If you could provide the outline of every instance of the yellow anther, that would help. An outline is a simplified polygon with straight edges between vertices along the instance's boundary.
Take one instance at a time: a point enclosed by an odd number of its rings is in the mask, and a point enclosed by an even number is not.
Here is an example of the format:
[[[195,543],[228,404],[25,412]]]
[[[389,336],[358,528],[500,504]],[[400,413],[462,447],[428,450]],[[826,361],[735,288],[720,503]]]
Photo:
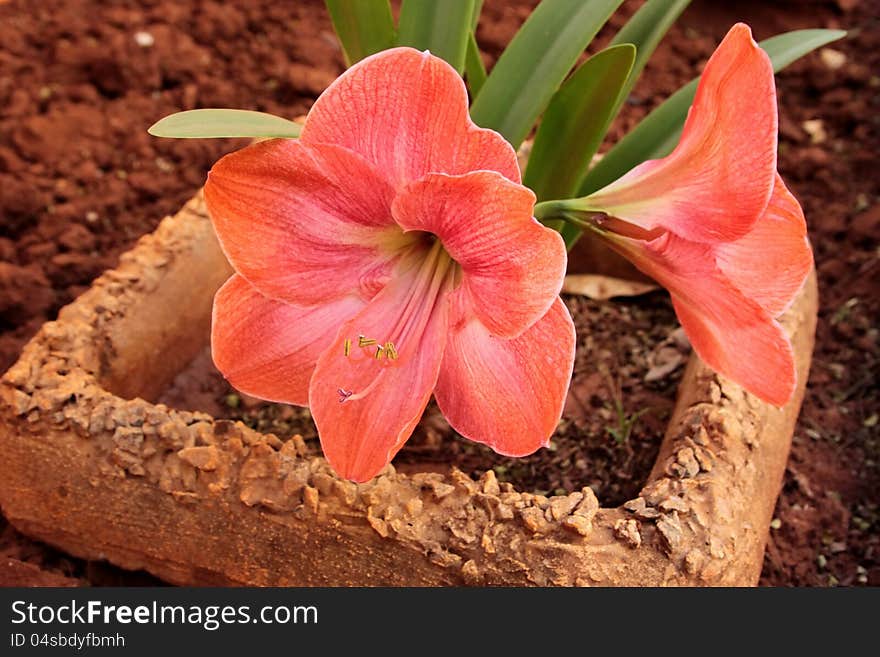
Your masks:
[[[380,359],[384,352],[384,348],[381,346],[377,346],[375,354],[375,359]]]
[[[392,342],[387,342],[384,347],[385,355],[390,359],[395,361],[398,357],[398,353],[395,346]]]
[[[359,334],[358,339],[358,347],[365,347],[373,345],[378,342],[374,339],[367,338],[364,336]]]
[[[347,358],[350,354],[351,348],[351,339],[347,338],[346,338],[344,342],[344,354]]]

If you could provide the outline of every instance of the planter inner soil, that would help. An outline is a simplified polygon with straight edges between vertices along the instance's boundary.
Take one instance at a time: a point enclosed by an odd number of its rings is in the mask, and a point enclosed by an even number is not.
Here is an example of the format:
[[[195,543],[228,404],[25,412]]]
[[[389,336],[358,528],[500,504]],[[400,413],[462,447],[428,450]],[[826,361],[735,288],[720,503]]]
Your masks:
[[[499,481],[512,483],[517,490],[546,495],[591,487],[603,505],[616,506],[637,496],[655,461],[675,400],[676,391],[689,350],[666,295],[656,292],[639,298],[614,301],[596,301],[574,295],[564,297],[578,330],[578,344],[574,374],[563,418],[549,447],[522,459],[507,458],[455,434],[432,401],[413,435],[392,462],[399,471],[410,473],[429,471],[448,473],[453,466],[475,478],[492,469]],[[203,411],[219,419],[240,420],[260,433],[272,433],[285,440],[299,433],[315,456],[321,454],[316,430],[307,409],[262,401],[237,393],[214,367],[207,346],[177,376],[156,400],[178,410]]]

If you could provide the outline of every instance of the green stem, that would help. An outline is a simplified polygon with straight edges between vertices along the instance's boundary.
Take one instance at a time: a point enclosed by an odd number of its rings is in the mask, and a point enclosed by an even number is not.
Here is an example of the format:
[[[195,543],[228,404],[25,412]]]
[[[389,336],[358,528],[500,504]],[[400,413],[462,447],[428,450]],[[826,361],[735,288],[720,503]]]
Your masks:
[[[561,233],[563,226],[567,224],[583,230],[589,230],[603,235],[607,232],[601,228],[601,222],[609,216],[605,212],[598,210],[585,209],[581,207],[575,208],[570,200],[555,200],[538,203],[534,209],[534,216],[541,223]]]

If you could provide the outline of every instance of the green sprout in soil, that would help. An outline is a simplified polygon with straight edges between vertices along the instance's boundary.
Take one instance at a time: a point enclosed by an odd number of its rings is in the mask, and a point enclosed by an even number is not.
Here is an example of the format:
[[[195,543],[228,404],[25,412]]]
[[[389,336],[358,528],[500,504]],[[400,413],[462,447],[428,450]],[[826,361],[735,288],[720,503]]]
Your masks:
[[[640,417],[651,409],[647,408],[641,409],[633,413],[627,414],[620,399],[614,399],[613,409],[616,415],[616,426],[609,426],[605,427],[606,432],[615,439],[616,445],[621,446],[626,445]]]
[[[617,446],[621,447],[627,444],[640,417],[652,409],[648,408],[641,409],[632,413],[627,413],[623,403],[623,396],[622,387],[619,378],[614,378],[606,372],[607,385],[612,397],[612,409],[615,415],[616,425],[605,427],[606,433],[613,437]]]

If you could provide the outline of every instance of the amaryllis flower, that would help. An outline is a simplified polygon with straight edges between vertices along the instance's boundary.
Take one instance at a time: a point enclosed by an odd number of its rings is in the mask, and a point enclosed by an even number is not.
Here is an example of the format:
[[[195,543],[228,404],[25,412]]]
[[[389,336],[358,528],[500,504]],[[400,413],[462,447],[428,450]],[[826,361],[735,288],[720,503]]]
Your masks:
[[[571,209],[599,213],[594,226],[609,244],[669,290],[677,314],[697,353],[707,364],[766,401],[781,406],[790,398],[797,380],[791,344],[776,318],[789,306],[813,266],[802,210],[776,171],[777,109],[772,65],[766,53],[753,41],[748,25],[734,26],[706,64],[678,146],[669,156],[641,164],[615,182],[584,199],[570,202]]]
[[[368,480],[381,470],[409,438],[432,394],[456,431],[505,455],[523,456],[546,444],[560,417],[573,365],[575,337],[571,316],[558,297],[567,263],[562,237],[533,219],[534,194],[521,185],[514,149],[498,134],[470,122],[465,85],[454,70],[439,58],[402,47],[370,56],[347,71],[328,88],[311,109],[299,140],[268,140],[227,156],[214,165],[205,188],[205,197],[219,240],[236,273],[216,294],[211,345],[216,366],[237,389],[262,399],[309,406],[319,431],[324,454],[340,475],[358,481]]]

